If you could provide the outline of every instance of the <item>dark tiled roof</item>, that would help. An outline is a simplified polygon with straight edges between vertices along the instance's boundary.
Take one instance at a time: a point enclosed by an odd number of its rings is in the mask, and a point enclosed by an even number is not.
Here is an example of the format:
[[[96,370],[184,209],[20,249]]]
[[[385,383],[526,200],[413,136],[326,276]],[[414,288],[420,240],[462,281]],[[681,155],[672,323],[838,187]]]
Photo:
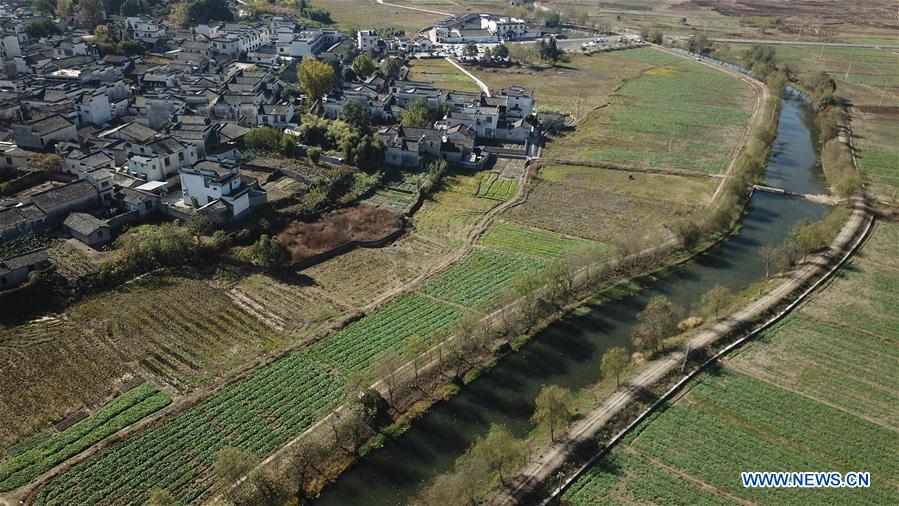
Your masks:
[[[64,222],[64,225],[74,231],[84,235],[89,235],[100,229],[108,226],[105,222],[89,214],[77,212],[74,212],[69,214],[69,215]]]
[[[97,197],[97,190],[86,180],[80,180],[39,193],[31,197],[33,203],[42,210],[47,210],[64,203],[73,201],[90,196]]]
[[[0,228],[14,228],[19,223],[24,223],[47,217],[46,214],[34,205],[29,204],[27,205],[0,209]]]
[[[46,251],[47,250],[41,249],[20,254],[0,260],[0,273],[2,273],[5,268],[7,271],[13,271],[22,268],[47,262],[49,261]]]

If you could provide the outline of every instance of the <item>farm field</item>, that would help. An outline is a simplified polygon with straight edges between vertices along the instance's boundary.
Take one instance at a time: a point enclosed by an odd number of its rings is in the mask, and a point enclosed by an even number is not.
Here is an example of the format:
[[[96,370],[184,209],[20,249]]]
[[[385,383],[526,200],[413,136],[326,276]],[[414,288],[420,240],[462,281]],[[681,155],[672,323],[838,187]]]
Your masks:
[[[719,492],[755,502],[786,504],[857,504],[861,501],[874,504],[891,504],[899,500],[899,492],[889,482],[897,479],[893,456],[899,451],[899,434],[799,395],[725,368],[717,373],[704,375],[688,394],[641,429],[628,445],[641,455],[697,482],[711,486]],[[752,469],[777,471],[810,470],[868,470],[873,477],[871,489],[744,489],[739,481],[740,472]],[[583,480],[613,481],[619,471],[603,471],[601,466],[610,467],[605,458],[597,469],[579,480],[566,497],[574,497]],[[589,500],[577,504],[591,504]]]
[[[819,293],[792,318],[771,332],[763,339],[753,343],[732,360],[732,366],[768,381],[838,407],[853,414],[899,431],[899,352],[895,343],[899,334],[899,316],[895,309],[899,303],[899,262],[895,257],[895,249],[899,236],[899,226],[881,222],[858,256],[827,289]]]
[[[91,503],[103,498],[114,501],[143,503],[151,489],[162,485],[183,501],[194,501],[209,488],[208,472],[217,451],[227,445],[262,456],[268,455],[308,427],[340,402],[344,396],[345,374],[366,370],[378,355],[389,348],[402,352],[407,341],[416,335],[426,339],[442,331],[465,314],[462,310],[416,294],[409,294],[400,298],[303,351],[293,353],[229,385],[208,399],[152,429],[142,432],[86,461],[53,481],[41,494],[38,504],[71,504]]]
[[[805,303],[802,309],[726,360],[724,367],[701,375],[685,394],[672,405],[645,422],[618,447],[580,478],[564,496],[575,504],[590,504],[607,494],[629,500],[648,499],[621,493],[623,485],[633,481],[635,459],[641,469],[650,466],[655,474],[683,477],[720,497],[730,496],[759,503],[796,504],[892,504],[899,501],[895,456],[899,450],[899,367],[898,328],[895,311],[899,264],[894,257],[899,225],[880,222],[864,247],[835,280]],[[804,470],[871,471],[871,489],[743,489],[738,474],[746,470],[794,471]],[[633,484],[642,495],[655,493],[658,479],[645,479]]]
[[[436,87],[443,89],[447,89],[459,91],[476,93],[480,91],[476,83],[443,58],[437,59],[418,59],[410,61],[410,67],[409,80],[425,82],[433,82]]]
[[[478,248],[462,261],[427,283],[421,288],[421,292],[434,297],[459,303],[469,307],[483,309],[491,307],[498,302],[497,295],[517,277],[523,273],[537,271],[543,267],[543,262],[532,258],[504,253],[486,248]]]
[[[580,248],[589,247],[606,247],[595,243],[565,236],[500,220],[493,223],[480,238],[480,244],[490,248],[506,252],[528,256],[540,259],[550,260],[563,258],[567,254]]]
[[[209,384],[239,366],[267,351],[281,347],[291,339],[290,334],[278,332],[232,302],[225,291],[205,281],[175,276],[153,274],[73,306],[65,314],[1,330],[0,349],[5,357],[0,392],[0,440],[8,444],[43,428],[84,406],[94,406],[107,396],[121,378],[143,376],[180,391]]]
[[[621,52],[623,57],[654,66],[623,86],[613,95],[609,106],[589,112],[578,123],[575,131],[558,135],[548,145],[545,157],[611,163],[628,166],[662,168],[718,173],[724,169],[746,126],[755,98],[749,85],[717,69],[649,48]]]
[[[429,197],[415,216],[413,222],[414,233],[446,248],[454,249],[461,245],[472,229],[481,219],[486,212],[500,203],[493,199],[480,198],[470,190],[477,187],[477,176],[463,175],[454,175],[444,179],[443,190]]]
[[[445,19],[447,16],[405,9],[393,6],[384,6],[368,0],[316,0],[315,5],[329,11],[332,19],[340,30],[347,32],[355,32],[360,29],[373,28],[395,28],[404,31],[410,35],[438,20]],[[434,10],[443,11],[445,6],[435,6]],[[420,6],[425,9],[430,6]]]
[[[144,431],[99,453],[54,480],[42,492],[36,503],[44,505],[89,504],[101,501],[141,504],[145,502],[151,489],[162,485],[181,501],[194,501],[210,486],[208,473],[218,449],[229,446],[260,455],[266,455],[282,445],[340,402],[344,392],[343,379],[335,375],[301,351],[274,362],[269,366],[228,386],[212,397],[155,427]]]
[[[469,66],[467,69],[479,78],[492,90],[525,84],[533,93],[537,110],[566,113],[577,117],[607,102],[611,93],[629,79],[634,78],[653,64],[627,57],[633,50],[605,53],[588,56],[573,54],[568,57],[569,61],[556,68],[514,67],[506,69],[487,69]]]
[[[129,391],[58,434],[44,433],[33,440],[38,442],[32,447],[14,455],[0,464],[0,490],[10,490],[27,483],[60,462],[80,452],[104,438],[162,408],[171,402],[171,397],[151,384],[146,383]]]
[[[266,274],[252,274],[241,281],[227,293],[234,303],[260,320],[281,331],[289,331],[301,335],[309,333],[327,321],[342,315],[344,311],[322,297],[321,293],[314,287],[282,282]]]
[[[508,221],[607,244],[614,244],[640,234],[646,236],[665,236],[669,234],[668,227],[681,220],[693,219],[697,213],[701,213],[714,192],[714,181],[680,176],[666,176],[664,193],[655,175],[634,174],[631,181],[626,173],[582,167],[555,166],[540,170],[535,186],[525,203],[503,213],[502,217]],[[548,175],[545,179],[542,174],[545,169]],[[560,202],[563,209],[560,213]]]
[[[853,107],[852,129],[859,165],[870,189],[892,199],[899,189],[899,147],[894,139],[899,138],[899,82],[896,78],[899,73],[899,55],[894,51],[882,49],[799,46],[780,46],[774,46],[778,59],[797,71],[800,77],[807,77],[820,70],[828,72],[837,82],[837,94],[850,100]],[[749,46],[744,44],[728,44],[723,49],[737,58]]]
[[[391,302],[364,318],[349,325],[326,339],[314,344],[308,348],[309,355],[344,374],[355,372],[364,372],[370,367],[377,356],[388,349],[393,349],[402,355],[406,344],[414,335],[426,339],[436,333],[444,330],[466,313],[462,310],[417,294],[407,294]]]

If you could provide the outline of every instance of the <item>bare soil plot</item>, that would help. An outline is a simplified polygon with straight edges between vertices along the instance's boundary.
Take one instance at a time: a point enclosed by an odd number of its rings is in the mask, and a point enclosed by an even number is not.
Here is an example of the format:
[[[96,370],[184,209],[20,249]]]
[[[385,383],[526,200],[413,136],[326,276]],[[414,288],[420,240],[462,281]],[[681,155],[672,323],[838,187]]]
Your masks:
[[[233,302],[249,313],[278,330],[306,334],[310,333],[326,322],[345,313],[345,312],[330,302],[313,286],[280,281],[266,274],[255,274],[245,278],[227,293]]]
[[[399,215],[390,211],[361,205],[350,209],[337,211],[324,215],[318,221],[310,223],[295,222],[278,234],[278,238],[287,245],[291,252],[293,261],[305,259],[353,241],[371,241],[380,239],[402,227]]]

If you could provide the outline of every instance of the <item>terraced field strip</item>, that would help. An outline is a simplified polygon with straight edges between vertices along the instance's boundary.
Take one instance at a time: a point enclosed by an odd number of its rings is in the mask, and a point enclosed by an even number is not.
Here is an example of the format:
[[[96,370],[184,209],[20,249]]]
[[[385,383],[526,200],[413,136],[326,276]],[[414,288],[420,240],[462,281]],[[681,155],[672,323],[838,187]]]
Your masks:
[[[543,262],[533,258],[505,253],[487,248],[478,248],[462,261],[422,286],[421,292],[439,298],[456,302],[469,307],[481,309],[489,307],[497,302],[497,297],[501,290],[510,284],[518,276],[524,273],[536,271],[544,267]]]
[[[86,418],[57,434],[48,435],[32,440],[34,446],[0,464],[0,490],[7,491],[25,484],[59,463],[80,452],[110,435],[171,403],[171,397],[151,384],[146,383],[127,392],[94,412]]]
[[[314,291],[313,287],[284,283],[266,275],[254,274],[242,280],[236,287],[229,291],[229,295],[235,303],[251,314],[280,330],[296,331],[311,330],[332,319],[343,314],[342,310],[323,298]]]
[[[481,179],[476,195],[480,197],[506,201],[517,193],[517,180],[514,178],[502,177],[497,173],[492,171],[485,174]]]
[[[548,260],[562,259],[566,254],[581,248],[592,247],[608,249],[605,245],[592,241],[576,238],[500,220],[492,224],[480,238],[480,244],[493,249]]]
[[[447,329],[453,323],[464,316],[465,312],[453,306],[416,294],[407,294],[389,303],[377,311],[362,319],[349,325],[332,336],[309,347],[308,354],[344,373],[367,371],[377,356],[387,350],[392,349],[402,354],[408,341],[415,335],[426,339],[437,332]]]

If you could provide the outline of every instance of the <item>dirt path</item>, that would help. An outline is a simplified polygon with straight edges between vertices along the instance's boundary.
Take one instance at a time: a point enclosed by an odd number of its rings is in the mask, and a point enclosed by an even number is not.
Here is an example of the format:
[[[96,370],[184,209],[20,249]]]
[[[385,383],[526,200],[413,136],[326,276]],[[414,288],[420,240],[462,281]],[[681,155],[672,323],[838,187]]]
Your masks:
[[[474,81],[483,92],[489,97],[491,96],[489,88],[484,82],[479,79],[453,59],[449,57],[445,57],[445,60],[467,76]]]
[[[506,505],[517,504],[553,476],[566,462],[576,447],[595,438],[608,421],[635,400],[637,394],[680,368],[685,356],[685,350],[702,349],[736,332],[747,323],[754,321],[774,308],[790,300],[789,305],[746,337],[727,347],[709,362],[722,356],[769,326],[794,308],[823,283],[855,252],[870,228],[873,218],[867,209],[859,205],[826,252],[811,257],[808,262],[794,272],[792,278],[764,296],[700,332],[690,339],[683,349],[677,350],[660,359],[647,363],[623,386],[605,401],[585,415],[558,441],[531,459],[523,472],[511,480],[511,484],[493,496],[488,503],[494,505]],[[649,409],[609,443],[606,448],[610,447],[625,433],[650,413]],[[562,491],[593,462],[591,460],[554,492]],[[702,368],[683,379],[661,399],[666,399]],[[814,280],[812,286],[791,300],[792,295]]]

